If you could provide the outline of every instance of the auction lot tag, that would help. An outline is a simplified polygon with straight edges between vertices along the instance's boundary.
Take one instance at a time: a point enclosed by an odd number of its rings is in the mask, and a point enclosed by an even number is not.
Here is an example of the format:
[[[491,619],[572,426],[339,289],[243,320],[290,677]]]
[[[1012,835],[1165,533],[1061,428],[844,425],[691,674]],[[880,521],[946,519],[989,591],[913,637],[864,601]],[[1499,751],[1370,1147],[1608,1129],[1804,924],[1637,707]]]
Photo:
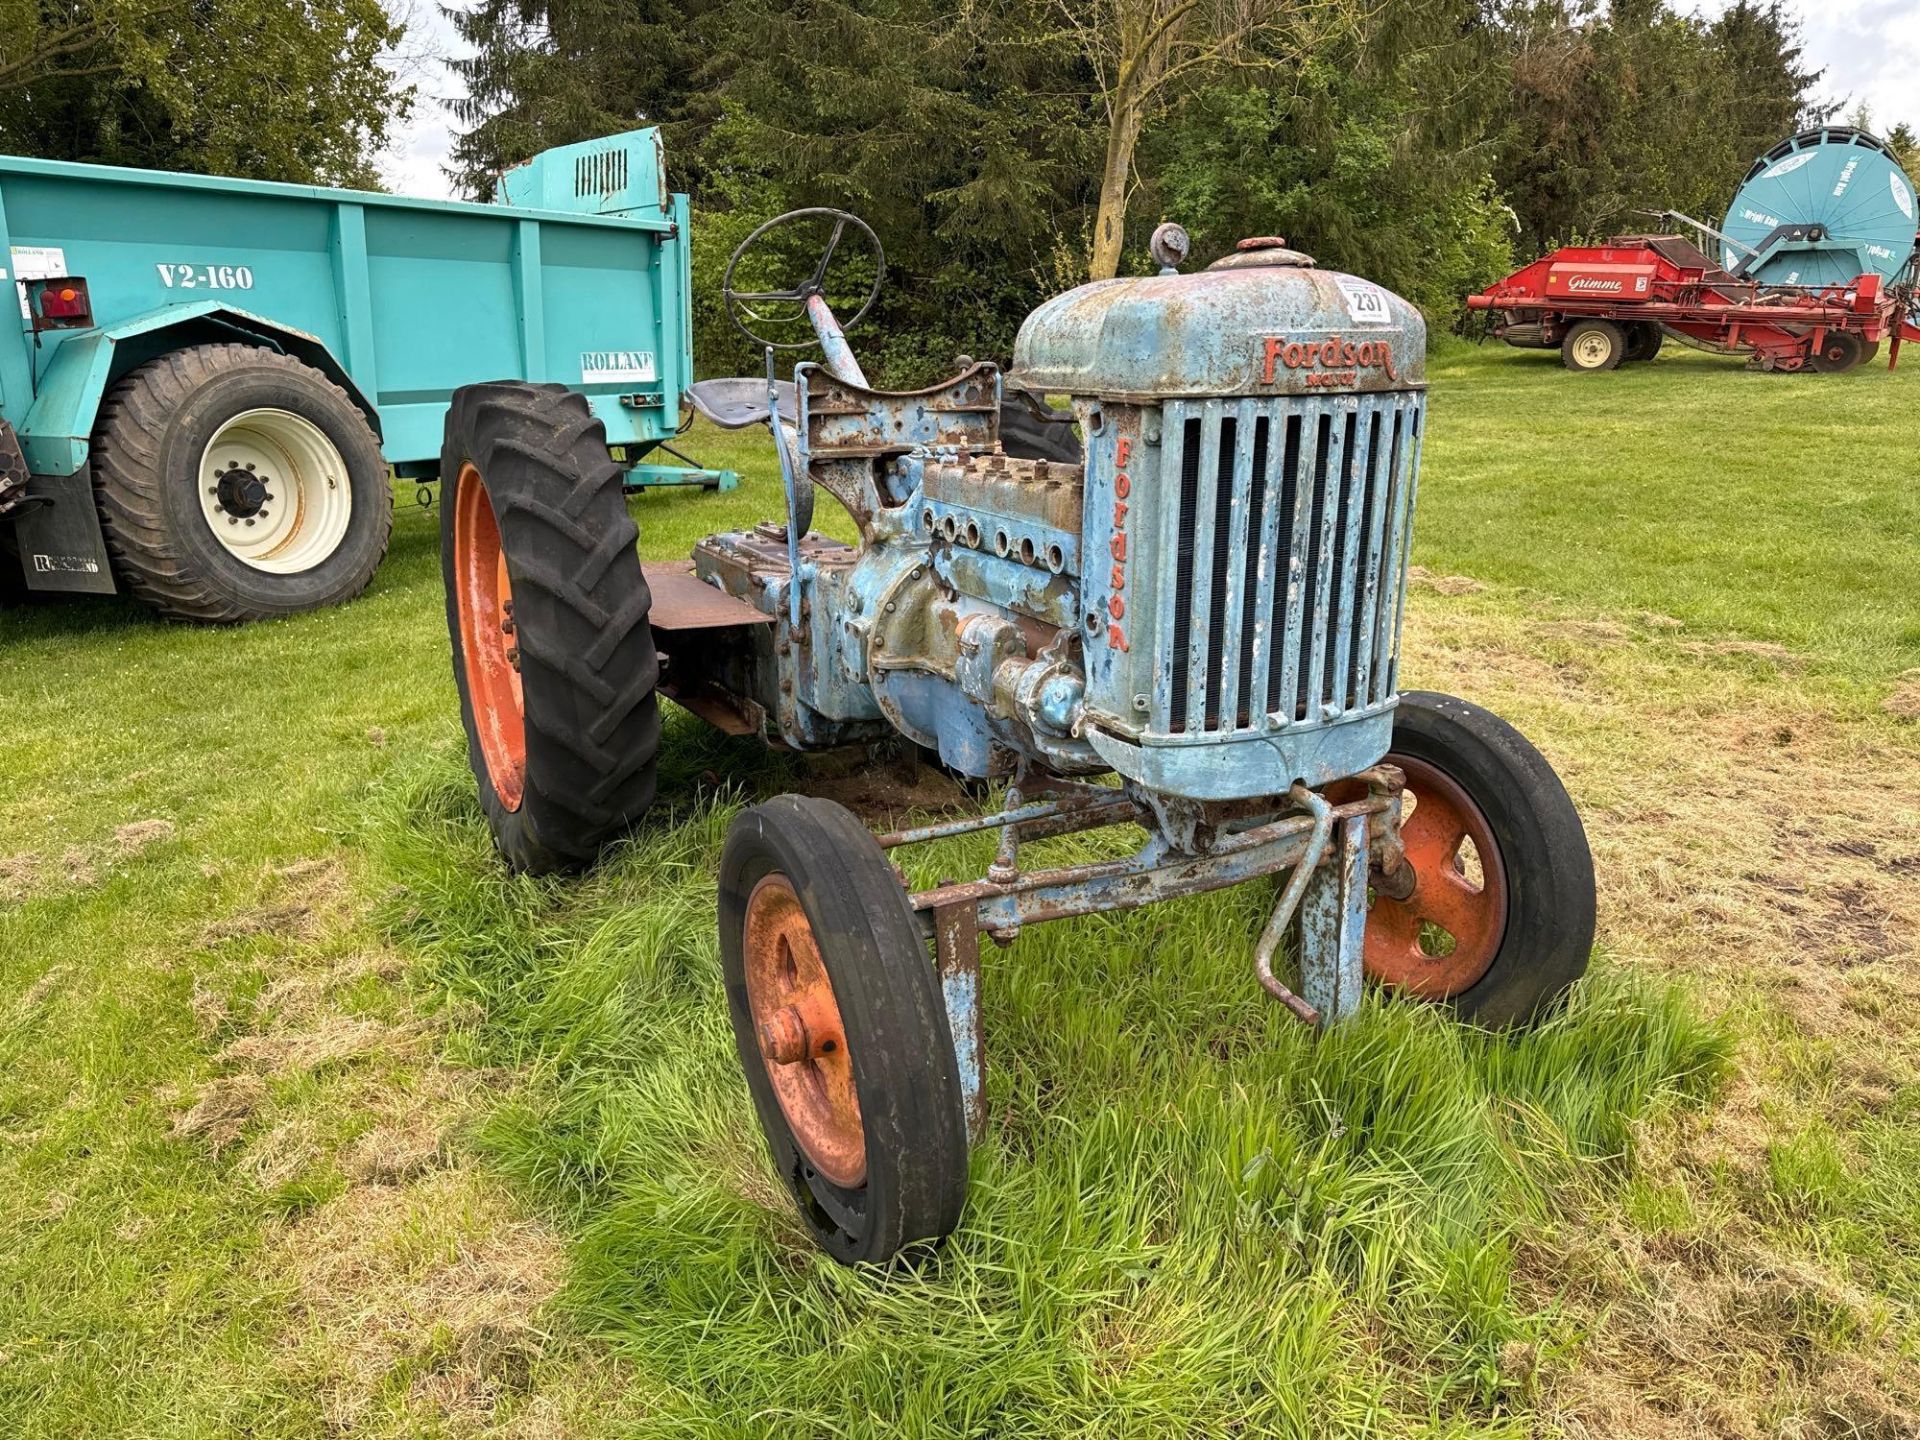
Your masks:
[[[1344,297],[1349,314],[1353,321],[1360,324],[1391,324],[1392,317],[1386,292],[1371,282],[1351,276],[1340,275],[1334,278]]]

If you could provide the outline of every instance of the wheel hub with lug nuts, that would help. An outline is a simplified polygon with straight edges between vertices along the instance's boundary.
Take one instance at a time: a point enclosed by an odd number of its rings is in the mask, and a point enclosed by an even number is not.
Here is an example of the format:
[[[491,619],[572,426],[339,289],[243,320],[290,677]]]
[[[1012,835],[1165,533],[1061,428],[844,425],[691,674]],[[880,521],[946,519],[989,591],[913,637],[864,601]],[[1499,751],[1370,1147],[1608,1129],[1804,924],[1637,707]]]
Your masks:
[[[354,505],[344,457],[323,429],[302,415],[273,406],[239,412],[220,425],[202,452],[198,469],[198,498],[206,524],[221,548],[248,568],[275,574],[292,574],[314,569],[335,554],[347,536]]]
[[[217,508],[227,514],[230,521],[265,515],[264,506],[275,498],[268,488],[268,478],[257,473],[253,465],[235,463],[219,472],[213,491],[217,501]]]
[[[774,873],[757,882],[747,901],[743,941],[746,986],[758,1044],[772,1088],[793,1136],[809,1163],[836,1186],[857,1188],[866,1177],[865,1135],[842,1016],[812,928],[789,879]]]

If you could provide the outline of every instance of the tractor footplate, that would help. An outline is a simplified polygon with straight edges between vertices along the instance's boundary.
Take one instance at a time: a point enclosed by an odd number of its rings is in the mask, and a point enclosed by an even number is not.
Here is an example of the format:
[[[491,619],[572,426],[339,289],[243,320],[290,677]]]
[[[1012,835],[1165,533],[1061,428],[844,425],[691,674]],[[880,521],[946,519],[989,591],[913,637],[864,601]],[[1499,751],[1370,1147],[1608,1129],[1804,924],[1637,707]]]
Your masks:
[[[649,562],[642,567],[651,597],[649,623],[654,631],[678,631],[768,625],[773,617],[695,576],[690,562]]]

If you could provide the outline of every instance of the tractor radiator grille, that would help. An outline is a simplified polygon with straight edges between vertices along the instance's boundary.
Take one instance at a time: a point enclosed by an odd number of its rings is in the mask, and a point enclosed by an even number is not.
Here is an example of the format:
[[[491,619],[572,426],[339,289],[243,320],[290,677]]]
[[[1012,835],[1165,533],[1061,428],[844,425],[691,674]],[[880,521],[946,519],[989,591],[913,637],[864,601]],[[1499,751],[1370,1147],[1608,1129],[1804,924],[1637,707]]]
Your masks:
[[[1322,723],[1382,706],[1394,693],[1407,539],[1423,412],[1420,391],[1357,396],[1169,402],[1162,411],[1162,493],[1174,579],[1160,618],[1152,728],[1176,735]]]

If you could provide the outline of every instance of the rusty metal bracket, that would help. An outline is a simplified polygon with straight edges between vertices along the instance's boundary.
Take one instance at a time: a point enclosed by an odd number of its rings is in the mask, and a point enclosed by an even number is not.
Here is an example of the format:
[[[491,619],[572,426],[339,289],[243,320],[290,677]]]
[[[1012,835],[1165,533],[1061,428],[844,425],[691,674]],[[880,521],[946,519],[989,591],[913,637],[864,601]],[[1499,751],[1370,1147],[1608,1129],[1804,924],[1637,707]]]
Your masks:
[[[1305,1001],[1317,1011],[1322,1027],[1350,1017],[1358,1009],[1363,981],[1364,935],[1368,905],[1369,842],[1365,817],[1349,816],[1338,824],[1339,846],[1327,863],[1310,870],[1301,906],[1301,978]]]
[[[1307,1025],[1318,1025],[1321,1021],[1320,1011],[1280,982],[1272,971],[1272,958],[1328,845],[1333,829],[1333,808],[1324,798],[1296,782],[1288,796],[1311,813],[1313,826],[1300,860],[1291,873],[1256,945],[1254,960],[1255,973],[1261,985]]]
[[[980,992],[979,935],[976,908],[970,901],[935,907],[933,921],[937,967],[960,1079],[969,1142],[976,1145],[984,1134],[986,1111],[984,1081],[984,1050]]]

